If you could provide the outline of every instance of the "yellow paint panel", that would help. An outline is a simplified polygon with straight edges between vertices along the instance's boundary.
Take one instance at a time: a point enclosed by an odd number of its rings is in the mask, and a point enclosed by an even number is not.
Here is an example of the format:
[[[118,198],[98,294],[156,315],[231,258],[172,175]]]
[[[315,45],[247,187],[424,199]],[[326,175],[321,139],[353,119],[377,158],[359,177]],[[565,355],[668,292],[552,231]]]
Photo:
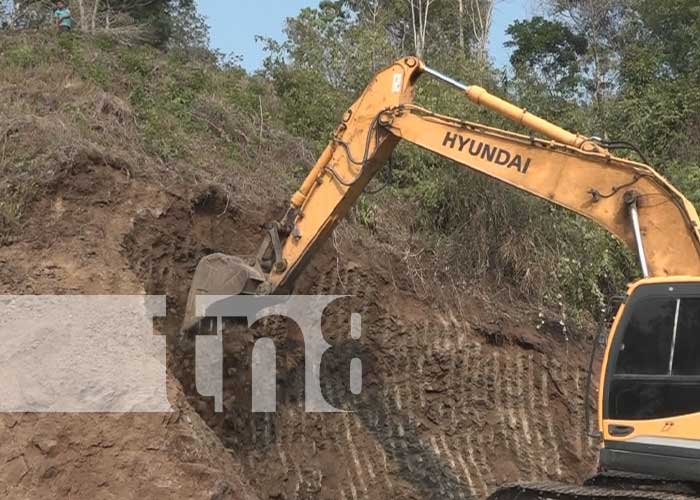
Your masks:
[[[700,446],[700,413],[671,418],[640,421],[612,420],[604,420],[603,431],[604,437],[606,441],[616,441],[623,442],[645,437],[652,437],[666,439],[681,439],[698,441],[698,446]],[[627,436],[621,438],[610,435],[608,429],[610,425],[626,426],[634,428],[634,432]]]

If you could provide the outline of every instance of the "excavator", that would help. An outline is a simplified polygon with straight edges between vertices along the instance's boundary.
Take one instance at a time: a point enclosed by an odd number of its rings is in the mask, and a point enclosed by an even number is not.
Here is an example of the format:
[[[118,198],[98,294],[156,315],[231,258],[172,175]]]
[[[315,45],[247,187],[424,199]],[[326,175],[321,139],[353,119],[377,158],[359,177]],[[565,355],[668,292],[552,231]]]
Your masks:
[[[581,485],[550,483],[505,485],[492,494],[492,500],[562,499],[566,500],[615,499],[677,499],[700,497],[700,220],[694,206],[662,176],[646,164],[614,156],[613,151],[630,148],[630,144],[609,142],[567,131],[476,86],[467,86],[429,67],[416,57],[402,58],[378,73],[344,116],[327,146],[291,200],[284,217],[267,225],[259,252],[249,260],[224,254],[211,254],[198,262],[186,307],[185,328],[195,323],[195,300],[198,295],[219,295],[288,293],[297,277],[385,163],[401,139],[594,221],[627,245],[639,260],[642,278],[631,284],[617,302],[604,343],[598,398],[597,435],[601,440],[597,474]],[[421,74],[431,76],[462,91],[471,102],[499,114],[531,132],[524,135],[440,115],[413,104],[416,86]]]

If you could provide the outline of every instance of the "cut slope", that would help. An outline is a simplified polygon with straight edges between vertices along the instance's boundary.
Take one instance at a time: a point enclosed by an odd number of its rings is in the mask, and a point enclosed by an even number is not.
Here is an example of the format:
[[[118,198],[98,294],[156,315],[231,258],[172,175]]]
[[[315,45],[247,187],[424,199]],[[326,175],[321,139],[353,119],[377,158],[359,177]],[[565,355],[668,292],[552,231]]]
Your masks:
[[[264,498],[480,498],[497,485],[519,479],[579,479],[592,469],[594,455],[583,429],[584,348],[577,340],[566,340],[560,331],[535,331],[537,316],[530,308],[504,298],[444,287],[427,300],[416,294],[405,265],[398,257],[357,240],[324,250],[301,278],[296,292],[352,296],[328,310],[324,332],[340,348],[324,369],[324,389],[329,400],[354,412],[335,415],[303,413],[303,353],[297,331],[274,321],[262,325],[245,338],[227,337],[225,414],[213,415],[210,401],[200,399],[194,390],[191,342],[176,335],[190,277],[200,256],[215,251],[244,254],[254,251],[261,223],[274,215],[276,207],[242,213],[234,208],[236,192],[225,195],[217,189],[164,188],[128,177],[123,171],[108,166],[84,164],[67,169],[46,190],[47,196],[33,206],[21,238],[0,250],[5,293],[167,293],[170,318],[162,325],[171,346],[170,365],[184,384],[188,397],[236,459],[229,456],[174,389],[171,400],[181,408],[181,417],[125,415],[118,418],[91,416],[9,416],[5,428],[7,441],[15,443],[4,459],[10,461],[8,483],[19,494],[64,494],[67,488],[83,499],[102,492],[122,497],[159,492],[182,498],[216,498],[217,487],[226,489],[230,498],[245,494],[236,473],[238,460],[254,491]],[[279,411],[272,416],[249,413],[250,349],[254,338],[264,335],[276,337],[280,351],[278,382]],[[346,398],[348,358],[357,355],[363,359],[365,387],[360,398]],[[349,311],[362,312],[364,328],[360,346],[347,344]],[[43,436],[47,443],[33,444],[34,434]]]
[[[256,498],[240,477],[240,467],[187,402],[178,381],[169,376],[168,395],[174,410],[173,414],[122,414],[108,415],[86,414],[21,414],[0,416],[0,493],[5,498],[172,498],[214,500]],[[1,275],[0,289],[3,294],[143,294],[145,288],[122,255],[121,246],[135,219],[144,211],[155,213],[162,209],[166,194],[149,186],[130,181],[125,172],[102,165],[84,164],[65,169],[46,189],[48,195],[32,207],[26,224],[14,243],[0,248]]]
[[[178,317],[170,320],[175,375],[183,382],[191,402],[241,462],[254,488],[264,498],[481,498],[498,485],[516,480],[554,479],[579,481],[593,470],[595,445],[585,434],[583,419],[586,355],[579,333],[566,337],[557,321],[547,322],[539,332],[534,326],[541,322],[534,310],[504,297],[439,286],[430,299],[417,295],[405,264],[394,253],[382,251],[373,242],[347,238],[335,248],[330,243],[302,276],[294,293],[350,296],[329,307],[324,320],[324,333],[336,349],[324,358],[322,385],[327,399],[350,414],[305,414],[303,344],[296,328],[283,321],[262,321],[250,331],[240,328],[225,333],[224,414],[214,414],[211,401],[196,395],[192,338],[176,336]],[[252,253],[262,234],[259,226],[272,215],[264,207],[244,213],[224,214],[225,199],[210,191],[209,206],[217,209],[189,218],[178,199],[171,198],[172,207],[159,216],[145,211],[135,223],[124,250],[150,293],[166,293],[173,300],[171,311],[180,317],[194,263],[189,259],[205,241],[207,250],[243,255]],[[274,337],[278,353],[277,393],[278,407],[276,414],[253,414],[250,409],[251,351],[255,338]],[[360,397],[353,397],[348,388],[349,361],[354,355],[363,359],[364,387]],[[349,312],[361,312],[364,325],[361,343],[349,340]]]

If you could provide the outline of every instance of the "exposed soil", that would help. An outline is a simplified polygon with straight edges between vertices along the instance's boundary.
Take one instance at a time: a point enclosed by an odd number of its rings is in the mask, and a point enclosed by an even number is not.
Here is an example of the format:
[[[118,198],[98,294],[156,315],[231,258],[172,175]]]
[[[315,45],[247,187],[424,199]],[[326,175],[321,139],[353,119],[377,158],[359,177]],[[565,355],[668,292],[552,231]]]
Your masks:
[[[279,319],[264,322],[248,332],[238,328],[226,335],[224,414],[214,414],[212,401],[197,396],[194,381],[192,337],[178,334],[188,286],[198,258],[208,253],[252,254],[260,240],[259,225],[277,215],[282,206],[251,207],[244,212],[228,196],[214,188],[173,187],[168,191],[128,177],[123,171],[86,164],[71,168],[49,187],[49,195],[34,206],[19,240],[0,249],[0,281],[4,294],[167,294],[169,317],[156,327],[168,337],[170,370],[182,385],[172,378],[169,397],[178,410],[174,415],[21,415],[0,417],[0,493],[13,498],[161,498],[381,499],[482,498],[500,484],[521,480],[557,479],[576,482],[595,468],[594,443],[585,436],[583,423],[586,347],[582,334],[570,333],[567,339],[553,319],[537,330],[538,314],[529,307],[501,295],[443,287],[428,298],[417,294],[403,260],[360,241],[344,241],[337,249],[330,245],[314,260],[297,285],[296,293],[349,295],[327,309],[323,330],[335,350],[323,366],[324,395],[346,414],[306,414],[303,405],[303,344],[293,325]],[[277,411],[274,415],[250,413],[250,351],[256,337],[272,335],[278,348]],[[349,360],[356,355],[363,360],[363,392],[357,398],[348,389]],[[361,312],[364,330],[360,342],[349,339],[349,312]]]
[[[22,499],[53,498],[108,499],[185,498],[213,500],[258,498],[241,479],[241,467],[187,402],[180,385],[171,375],[168,380],[168,395],[174,412],[169,414],[0,414],[0,497]],[[48,188],[48,196],[34,206],[25,226],[13,244],[0,248],[0,286],[3,294],[144,294],[144,286],[123,254],[123,243],[140,212],[156,213],[169,203],[167,195],[146,185],[130,181],[124,171],[84,164],[65,170]]]

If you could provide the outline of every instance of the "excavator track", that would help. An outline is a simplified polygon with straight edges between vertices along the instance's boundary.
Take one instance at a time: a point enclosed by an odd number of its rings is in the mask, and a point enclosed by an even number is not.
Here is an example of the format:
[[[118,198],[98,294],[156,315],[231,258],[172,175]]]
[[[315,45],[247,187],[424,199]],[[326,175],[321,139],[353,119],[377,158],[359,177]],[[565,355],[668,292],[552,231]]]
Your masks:
[[[584,486],[611,488],[618,489],[632,489],[638,491],[651,491],[690,496],[691,498],[700,497],[700,483],[687,481],[680,481],[641,474],[616,471],[601,472],[585,481]]]
[[[559,483],[522,483],[502,487],[489,497],[489,500],[684,500],[700,498],[696,495],[682,494],[631,488],[627,489],[619,489],[611,487],[595,486],[575,486]]]

